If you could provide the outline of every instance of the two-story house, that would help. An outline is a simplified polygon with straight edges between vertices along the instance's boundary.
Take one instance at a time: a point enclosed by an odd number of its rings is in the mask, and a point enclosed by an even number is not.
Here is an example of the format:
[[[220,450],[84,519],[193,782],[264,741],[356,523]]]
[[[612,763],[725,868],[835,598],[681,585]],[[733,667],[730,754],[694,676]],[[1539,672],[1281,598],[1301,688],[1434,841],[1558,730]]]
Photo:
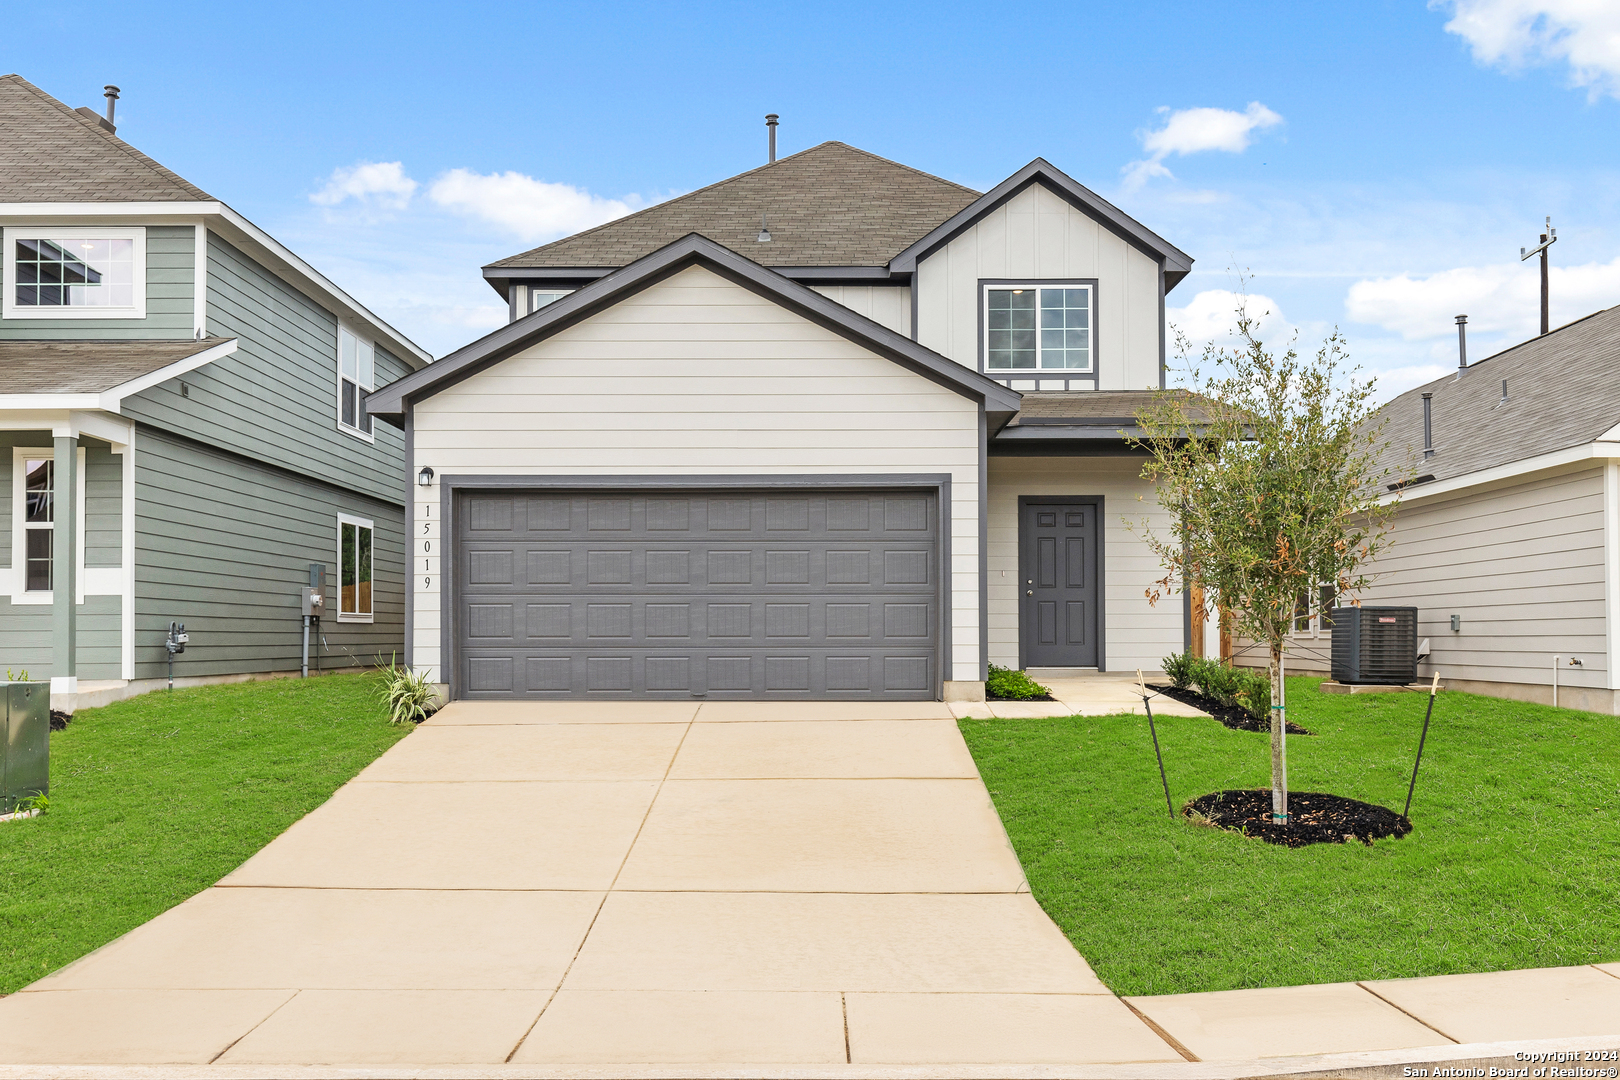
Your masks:
[[[409,658],[458,698],[642,698],[982,699],[987,663],[1037,669],[1151,670],[1188,639],[1186,606],[1148,603],[1145,592],[1164,572],[1130,525],[1164,516],[1125,437],[1142,402],[1165,381],[1165,296],[1192,268],[1187,255],[1041,159],[981,193],[832,141],[638,213],[485,267],[484,276],[510,305],[510,324],[374,394],[373,414],[402,427],[416,487],[410,529]]]
[[[426,365],[428,355],[240,214],[119,139],[109,118],[68,107],[16,75],[0,76],[0,249],[4,258],[0,315],[0,668],[52,678],[52,703],[61,709],[113,699],[155,686],[167,674],[169,623],[184,622],[191,642],[174,667],[180,679],[223,679],[299,670],[303,645],[302,592],[313,564],[326,568],[327,604],[310,662],[350,668],[402,647],[405,491],[399,479],[406,449],[397,428],[373,424],[364,407],[370,389]]]

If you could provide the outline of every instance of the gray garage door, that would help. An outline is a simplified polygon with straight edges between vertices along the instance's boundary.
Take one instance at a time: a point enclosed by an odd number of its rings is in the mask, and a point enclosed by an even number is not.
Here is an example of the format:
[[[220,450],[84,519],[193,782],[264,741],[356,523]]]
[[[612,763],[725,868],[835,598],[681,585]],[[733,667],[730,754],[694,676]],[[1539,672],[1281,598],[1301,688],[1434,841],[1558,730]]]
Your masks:
[[[461,698],[478,699],[575,697],[925,699],[937,697],[941,576],[936,494],[930,491],[795,490],[754,492],[727,490],[562,493],[519,491],[475,491],[457,494],[453,635]]]

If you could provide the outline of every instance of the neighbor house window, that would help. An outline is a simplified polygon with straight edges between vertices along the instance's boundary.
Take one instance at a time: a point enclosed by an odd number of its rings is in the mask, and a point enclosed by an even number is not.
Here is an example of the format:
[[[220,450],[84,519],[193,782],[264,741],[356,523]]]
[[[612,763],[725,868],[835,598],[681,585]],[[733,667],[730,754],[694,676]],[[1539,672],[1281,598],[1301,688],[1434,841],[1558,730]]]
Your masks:
[[[372,421],[366,410],[366,399],[370,391],[375,390],[375,351],[372,343],[358,337],[340,324],[338,331],[338,359],[339,421],[340,427],[368,439],[372,432]]]
[[[340,621],[371,621],[373,616],[373,522],[366,520],[340,516],[338,520],[339,528],[339,581],[338,616]]]
[[[1331,634],[1332,620],[1327,613],[1336,599],[1336,592],[1332,586],[1320,586],[1318,592],[1318,605],[1321,613],[1313,616],[1310,610],[1310,599],[1307,593],[1300,593],[1296,601],[1293,630],[1296,636],[1323,636]]]
[[[569,294],[569,290],[543,290],[531,288],[529,292],[529,309],[531,313],[560,299]]]
[[[10,226],[4,230],[4,316],[8,318],[145,318],[145,229],[30,229]]]
[[[50,592],[53,587],[54,501],[55,493],[53,458],[23,458],[20,463],[23,470],[23,526],[25,549],[24,592]]]
[[[1051,371],[1090,372],[1093,367],[1094,298],[1092,286],[1079,284],[1000,284],[985,286],[985,354],[987,371]]]

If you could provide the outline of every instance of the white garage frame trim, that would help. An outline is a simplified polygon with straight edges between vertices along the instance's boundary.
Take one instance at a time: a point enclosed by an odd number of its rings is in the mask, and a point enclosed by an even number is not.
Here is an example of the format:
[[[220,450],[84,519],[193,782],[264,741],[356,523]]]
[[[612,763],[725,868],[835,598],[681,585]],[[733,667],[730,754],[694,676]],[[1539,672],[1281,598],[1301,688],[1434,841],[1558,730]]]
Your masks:
[[[461,698],[454,587],[456,576],[455,501],[460,491],[514,489],[558,492],[641,491],[655,492],[676,489],[729,489],[738,490],[809,489],[821,492],[844,490],[913,489],[934,493],[940,569],[936,590],[938,601],[938,642],[935,652],[935,700],[942,700],[951,650],[951,522],[950,473],[884,473],[862,474],[825,473],[821,474],[647,474],[633,475],[461,474],[439,477],[441,534],[439,571],[441,676],[449,691],[449,701]]]

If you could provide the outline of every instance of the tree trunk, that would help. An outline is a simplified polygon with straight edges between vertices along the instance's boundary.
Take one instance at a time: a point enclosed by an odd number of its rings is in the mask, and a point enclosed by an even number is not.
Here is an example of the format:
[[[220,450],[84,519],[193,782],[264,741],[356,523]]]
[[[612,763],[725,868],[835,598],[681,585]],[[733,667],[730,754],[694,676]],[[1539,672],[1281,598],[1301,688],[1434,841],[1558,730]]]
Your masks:
[[[1273,820],[1277,823],[1286,824],[1288,820],[1286,751],[1286,719],[1283,653],[1280,643],[1272,643],[1270,664],[1271,698],[1270,718]]]

